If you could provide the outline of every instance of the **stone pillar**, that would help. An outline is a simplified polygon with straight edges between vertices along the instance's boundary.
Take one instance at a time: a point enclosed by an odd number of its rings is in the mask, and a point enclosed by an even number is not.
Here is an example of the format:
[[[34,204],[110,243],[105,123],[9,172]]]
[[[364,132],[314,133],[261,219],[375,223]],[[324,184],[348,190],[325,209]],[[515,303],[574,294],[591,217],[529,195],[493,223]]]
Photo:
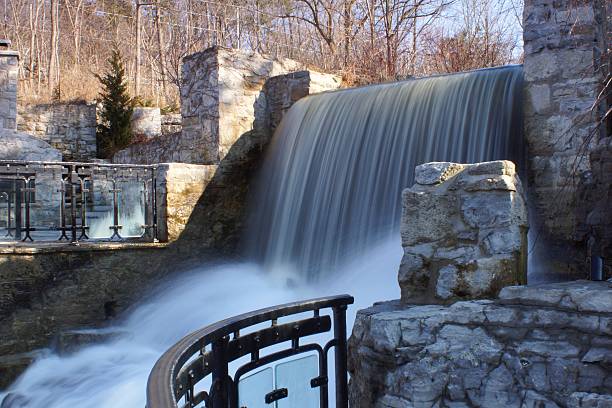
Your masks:
[[[470,165],[442,162],[426,163],[415,168],[415,185],[402,193],[403,209],[401,227],[402,244],[404,251],[398,278],[402,293],[402,302],[436,302],[460,299],[487,298],[495,297],[502,288],[508,285],[526,283],[527,229],[527,214],[523,191],[513,163],[509,161],[496,161]]]
[[[304,68],[300,63],[288,59],[276,60],[254,53],[237,50],[229,50],[215,47],[183,58],[181,92],[182,136],[177,147],[182,155],[179,161],[200,164],[214,164],[223,159],[241,136],[266,122],[267,100],[264,89],[267,80],[275,76],[287,74]],[[340,78],[331,75],[317,74],[315,75],[332,78],[328,83],[331,88],[340,87]],[[322,91],[324,86],[318,86],[315,91]],[[322,85],[325,81],[316,81]]]
[[[605,66],[600,59],[607,47],[605,29],[606,20],[603,1],[575,2],[571,0],[526,0],[524,7],[524,37],[525,121],[525,133],[529,148],[530,186],[534,194],[530,203],[534,208],[539,225],[533,227],[538,230],[540,244],[545,242],[548,235],[551,241],[564,242],[563,248],[554,254],[555,258],[581,272],[585,270],[584,244],[588,237],[588,230],[585,226],[585,220],[576,209],[587,205],[577,193],[580,189],[580,185],[588,176],[591,167],[589,151],[605,133],[605,126],[596,127],[601,113],[597,108],[592,110],[603,83]]]
[[[311,94],[329,90],[338,89],[341,83],[341,79],[336,76],[325,74],[321,74],[314,71],[300,71],[283,75],[275,76],[266,81],[264,92],[266,98],[267,108],[267,113],[266,117],[267,123],[261,124],[262,127],[273,133],[284,115],[295,102],[302,98]]]
[[[17,130],[16,120],[17,114],[17,87],[18,83],[19,53],[10,49],[11,43],[9,40],[0,40],[0,129]]]

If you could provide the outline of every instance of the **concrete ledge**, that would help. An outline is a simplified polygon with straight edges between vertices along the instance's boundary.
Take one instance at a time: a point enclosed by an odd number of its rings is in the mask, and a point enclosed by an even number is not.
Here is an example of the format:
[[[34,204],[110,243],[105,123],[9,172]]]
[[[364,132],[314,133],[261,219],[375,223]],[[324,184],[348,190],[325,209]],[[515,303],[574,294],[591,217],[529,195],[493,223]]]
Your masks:
[[[133,242],[82,242],[77,245],[64,242],[42,242],[38,243],[26,242],[2,242],[0,245],[0,254],[11,255],[49,253],[72,252],[108,251],[142,249],[163,249],[167,247],[169,243]]]

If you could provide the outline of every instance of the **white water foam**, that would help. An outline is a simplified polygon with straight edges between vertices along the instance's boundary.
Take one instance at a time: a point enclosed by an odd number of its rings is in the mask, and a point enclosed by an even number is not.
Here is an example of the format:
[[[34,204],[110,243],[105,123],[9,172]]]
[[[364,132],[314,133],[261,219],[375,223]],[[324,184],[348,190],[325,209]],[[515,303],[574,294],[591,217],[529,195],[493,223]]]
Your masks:
[[[61,408],[70,407],[120,408],[144,407],[147,377],[155,362],[166,349],[183,336],[209,323],[251,310],[296,300],[350,292],[355,298],[355,304],[349,307],[347,318],[350,331],[357,310],[369,306],[375,301],[399,298],[399,289],[395,281],[402,252],[398,236],[347,262],[338,272],[314,285],[282,281],[275,275],[268,274],[255,264],[228,264],[194,270],[167,284],[161,286],[151,298],[155,299],[136,307],[116,329],[121,334],[119,338],[97,345],[89,346],[68,356],[59,356],[50,352],[35,362],[7,392],[12,394],[1,408],[30,407]],[[5,395],[0,394],[0,402]]]

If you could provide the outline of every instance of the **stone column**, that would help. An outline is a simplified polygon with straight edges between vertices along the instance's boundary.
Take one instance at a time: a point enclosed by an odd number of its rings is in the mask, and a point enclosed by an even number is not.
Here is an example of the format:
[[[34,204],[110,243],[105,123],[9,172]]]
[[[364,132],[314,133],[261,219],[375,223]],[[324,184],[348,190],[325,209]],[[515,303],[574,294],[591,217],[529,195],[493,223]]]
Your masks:
[[[0,129],[5,129],[16,130],[17,126],[16,122],[17,112],[17,87],[18,83],[19,53],[10,49],[11,43],[9,40],[0,40]]]
[[[215,47],[187,56],[183,59],[181,93],[182,135],[175,148],[180,154],[180,161],[197,164],[214,164],[224,159],[238,140],[249,131],[260,130],[259,125],[265,122],[268,107],[266,94],[264,88],[267,81],[273,77],[287,74],[304,68],[301,63],[287,59],[277,60],[254,53]],[[298,83],[306,74],[309,84],[312,78],[317,78],[317,86],[308,86],[301,91],[311,92],[340,87],[340,79],[335,76],[308,72],[303,72],[295,75]]]
[[[563,264],[582,272],[585,265],[584,243],[588,238],[584,219],[576,209],[587,205],[578,194],[581,183],[588,179],[591,168],[589,152],[605,130],[605,126],[598,128],[597,124],[601,111],[592,108],[602,87],[605,67],[600,59],[606,48],[604,2],[599,0],[584,2],[575,2],[571,0],[525,0],[524,12],[525,133],[529,148],[530,166],[530,186],[533,192],[531,204],[534,208],[541,227],[537,225],[540,243],[544,243],[549,235],[551,242],[564,243],[553,256]]]

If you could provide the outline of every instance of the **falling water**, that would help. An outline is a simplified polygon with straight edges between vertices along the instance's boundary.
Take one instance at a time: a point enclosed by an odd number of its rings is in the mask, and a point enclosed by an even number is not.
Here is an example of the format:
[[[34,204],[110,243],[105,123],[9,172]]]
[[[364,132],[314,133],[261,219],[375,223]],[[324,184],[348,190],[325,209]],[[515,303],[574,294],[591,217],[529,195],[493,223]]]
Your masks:
[[[500,68],[336,91],[307,97],[297,102],[289,111],[277,131],[266,158],[252,215],[253,223],[250,244],[251,253],[268,267],[297,270],[313,278],[323,269],[333,270],[346,256],[349,250],[359,252],[398,231],[401,205],[400,192],[411,184],[415,165],[431,161],[452,161],[466,163],[518,157],[522,138],[521,106],[522,70],[519,65]]]
[[[178,278],[158,291],[149,301],[132,311],[117,327],[118,337],[102,344],[88,347],[71,355],[61,357],[51,353],[35,362],[10,389],[2,407],[103,407],[114,408],[143,406],[146,378],[155,361],[167,347],[189,332],[213,321],[264,306],[298,299],[345,292],[355,295],[356,303],[349,311],[349,325],[353,320],[355,311],[377,300],[397,298],[399,291],[395,281],[401,254],[399,235],[400,191],[411,184],[414,165],[433,160],[469,162],[514,157],[520,149],[520,95],[522,72],[519,66],[496,69],[332,92],[305,98],[290,109],[275,135],[253,198],[252,223],[248,239],[255,263],[204,267]],[[301,271],[291,274],[293,283],[289,286],[270,271]],[[297,274],[317,279],[294,279]]]

